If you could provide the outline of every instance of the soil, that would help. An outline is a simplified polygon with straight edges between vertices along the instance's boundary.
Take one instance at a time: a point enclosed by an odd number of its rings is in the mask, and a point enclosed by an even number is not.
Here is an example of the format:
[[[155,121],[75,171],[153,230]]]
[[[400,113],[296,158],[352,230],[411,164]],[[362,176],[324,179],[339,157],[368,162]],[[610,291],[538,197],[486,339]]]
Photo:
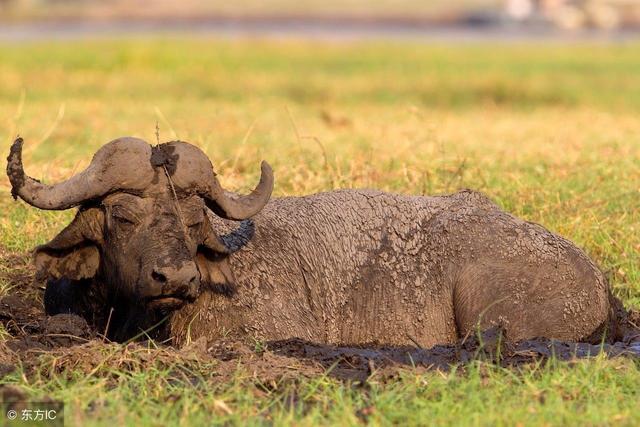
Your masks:
[[[11,270],[0,269],[0,282],[9,283],[9,291],[0,300],[0,322],[8,334],[0,339],[0,378],[11,372],[19,362],[27,372],[36,370],[40,373],[94,372],[98,369],[143,370],[150,365],[207,367],[213,376],[221,379],[234,377],[240,369],[256,382],[266,387],[274,386],[284,380],[296,381],[301,378],[327,375],[345,381],[365,382],[372,376],[384,379],[392,378],[407,369],[419,372],[436,369],[443,370],[475,360],[483,360],[505,366],[518,366],[554,357],[561,360],[570,360],[592,357],[604,352],[610,357],[623,357],[640,358],[640,312],[631,312],[625,320],[626,333],[623,341],[613,344],[596,345],[584,343],[570,343],[541,338],[513,344],[504,342],[504,334],[500,328],[493,328],[461,339],[456,345],[438,346],[427,349],[417,347],[393,347],[374,345],[358,347],[324,345],[295,339],[262,343],[234,340],[220,340],[208,343],[204,337],[179,349],[146,342],[119,344],[109,342],[80,316],[66,314],[46,316],[43,309],[42,298],[43,289],[35,285],[27,255],[12,254],[0,248],[0,266],[11,266]]]

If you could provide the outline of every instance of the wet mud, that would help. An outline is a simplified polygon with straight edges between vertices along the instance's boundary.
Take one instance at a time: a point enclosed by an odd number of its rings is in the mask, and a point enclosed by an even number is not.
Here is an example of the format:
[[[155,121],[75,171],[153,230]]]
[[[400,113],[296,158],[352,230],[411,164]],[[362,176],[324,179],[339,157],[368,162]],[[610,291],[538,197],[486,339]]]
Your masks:
[[[0,265],[12,267],[0,271],[0,280],[9,284],[9,290],[0,300],[0,323],[6,332],[0,339],[0,378],[13,371],[18,363],[26,370],[36,370],[41,373],[92,372],[99,367],[122,370],[142,370],[151,365],[182,366],[208,366],[212,376],[221,380],[234,378],[239,369],[258,383],[267,386],[288,380],[327,375],[341,380],[363,382],[373,376],[377,378],[392,378],[407,370],[420,372],[437,369],[446,371],[453,366],[480,360],[511,367],[547,360],[552,357],[568,361],[596,356],[603,353],[610,357],[628,357],[640,360],[640,312],[631,312],[623,319],[624,339],[614,344],[570,343],[541,338],[515,343],[507,342],[502,330],[498,327],[468,335],[454,345],[438,346],[427,349],[416,347],[394,347],[373,345],[357,347],[324,345],[298,339],[264,342],[253,340],[218,340],[210,343],[205,337],[177,348],[156,343],[140,342],[121,344],[111,343],[81,317],[68,314],[45,316],[42,300],[43,290],[35,284],[27,256],[14,255],[1,251]]]

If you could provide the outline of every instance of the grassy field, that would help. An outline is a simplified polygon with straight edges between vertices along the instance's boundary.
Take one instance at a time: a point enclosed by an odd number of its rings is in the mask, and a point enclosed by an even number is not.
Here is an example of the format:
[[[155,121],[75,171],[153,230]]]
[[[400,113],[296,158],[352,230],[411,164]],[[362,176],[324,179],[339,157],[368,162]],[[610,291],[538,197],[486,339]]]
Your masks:
[[[566,236],[585,249],[605,271],[616,293],[628,307],[640,308],[640,58],[637,45],[432,45],[346,44],[138,40],[0,45],[0,152],[6,153],[16,133],[25,138],[26,172],[45,181],[60,181],[87,165],[96,148],[118,136],[132,135],[155,141],[155,126],[159,124],[161,140],[182,139],[199,145],[210,155],[225,187],[246,190],[255,183],[261,158],[270,161],[276,173],[276,195],[302,194],[346,187],[369,187],[414,194],[442,194],[466,187],[483,191],[509,211]],[[99,365],[88,375],[70,370],[25,374],[20,367],[0,382],[18,385],[34,398],[48,396],[66,401],[70,425],[111,425],[113,420],[138,425],[244,424],[331,425],[373,424],[538,425],[640,425],[640,362],[599,358],[571,363],[556,362],[513,370],[478,362],[462,370],[421,374],[408,372],[394,381],[373,380],[365,387],[355,387],[325,376],[266,389],[255,386],[250,372],[239,369],[237,380],[221,383],[214,378],[215,366],[204,364],[182,366],[190,375],[181,377],[164,365],[122,371]],[[23,253],[52,237],[71,217],[73,212],[40,212],[10,198],[7,178],[0,177],[0,243],[6,251]],[[0,286],[0,296],[13,285],[5,280]],[[10,271],[13,265],[1,265],[2,272]]]

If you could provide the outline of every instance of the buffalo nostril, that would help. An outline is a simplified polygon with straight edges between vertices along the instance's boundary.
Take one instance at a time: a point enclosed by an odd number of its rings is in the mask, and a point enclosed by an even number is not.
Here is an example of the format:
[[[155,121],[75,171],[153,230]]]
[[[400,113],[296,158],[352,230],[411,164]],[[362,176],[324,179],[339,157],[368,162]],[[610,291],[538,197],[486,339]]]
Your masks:
[[[154,271],[152,271],[151,275],[154,280],[161,283],[165,283],[167,282],[167,278],[164,274]]]

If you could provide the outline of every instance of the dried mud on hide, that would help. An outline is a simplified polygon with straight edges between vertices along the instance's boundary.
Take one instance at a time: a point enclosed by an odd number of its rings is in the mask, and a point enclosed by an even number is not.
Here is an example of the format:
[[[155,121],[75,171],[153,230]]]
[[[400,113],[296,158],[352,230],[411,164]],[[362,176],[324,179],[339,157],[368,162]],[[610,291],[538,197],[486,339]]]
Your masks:
[[[461,340],[456,345],[438,346],[432,348],[368,346],[360,347],[322,345],[295,339],[262,343],[253,341],[223,340],[212,342],[201,339],[179,349],[148,342],[121,344],[105,342],[101,334],[91,328],[83,318],[68,314],[46,316],[43,311],[42,298],[43,289],[34,283],[28,257],[9,254],[0,248],[1,278],[4,283],[10,283],[8,292],[0,296],[0,323],[5,331],[0,338],[0,378],[13,371],[19,362],[27,374],[37,372],[41,375],[96,375],[108,377],[119,371],[143,371],[153,367],[165,368],[191,379],[194,371],[211,381],[225,381],[240,377],[267,387],[276,383],[326,375],[342,380],[364,382],[372,376],[377,379],[391,378],[408,369],[419,372],[435,369],[446,370],[453,365],[464,364],[474,360],[483,360],[505,366],[518,366],[554,357],[563,361],[595,356],[603,352],[612,358],[621,356],[640,358],[640,313],[630,313],[626,320],[628,331],[623,343],[596,345],[584,343],[567,343],[546,339],[534,339],[515,344],[504,343],[501,328],[493,328]]]

